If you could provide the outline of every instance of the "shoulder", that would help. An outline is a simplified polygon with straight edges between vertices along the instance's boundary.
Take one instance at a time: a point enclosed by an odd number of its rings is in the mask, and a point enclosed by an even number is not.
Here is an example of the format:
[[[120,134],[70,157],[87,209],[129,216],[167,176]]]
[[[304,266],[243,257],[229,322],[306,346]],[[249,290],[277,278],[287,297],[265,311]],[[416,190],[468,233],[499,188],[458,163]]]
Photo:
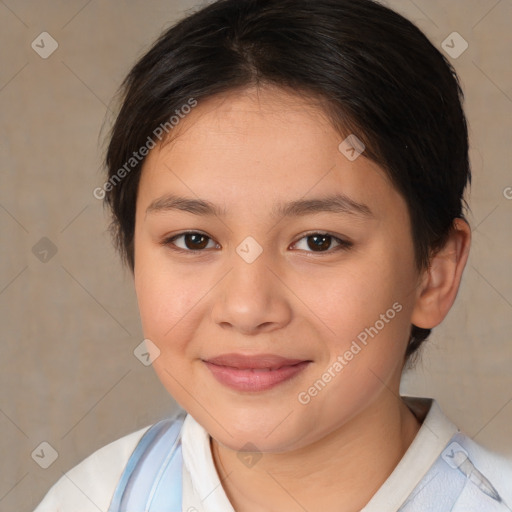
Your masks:
[[[512,504],[512,459],[496,453],[490,450],[476,442],[468,436],[461,432],[452,440],[456,443],[460,444],[465,451],[469,460],[474,468],[480,472],[499,493],[502,499],[509,504]],[[452,449],[449,444],[443,453],[446,454]]]
[[[104,512],[108,510],[112,496],[129,458],[141,438],[151,426],[148,426],[123,437],[97,450],[62,476],[48,492],[34,512],[69,512],[79,510],[83,512],[96,512],[100,511]]]
[[[449,511],[456,512],[488,512],[496,510],[512,510],[503,506],[512,504],[512,460],[496,453],[477,443],[458,428],[443,412],[435,400],[412,397],[406,397],[406,402],[422,423],[419,432],[395,470],[369,504],[365,511],[399,510],[403,512]]]

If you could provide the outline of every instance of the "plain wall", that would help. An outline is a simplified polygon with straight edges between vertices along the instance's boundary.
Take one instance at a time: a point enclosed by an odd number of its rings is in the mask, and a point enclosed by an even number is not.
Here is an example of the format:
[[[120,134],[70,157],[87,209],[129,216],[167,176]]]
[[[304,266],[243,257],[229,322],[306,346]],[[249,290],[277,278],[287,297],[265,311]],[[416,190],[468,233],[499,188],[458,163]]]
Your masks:
[[[126,72],[160,32],[199,3],[182,0],[122,1],[6,0],[0,3],[0,167],[0,306],[2,326],[0,408],[0,511],[31,511],[61,474],[103,445],[166,416],[176,407],[151,370],[134,358],[133,349],[143,340],[130,273],[123,269],[111,245],[102,204],[91,192],[104,181],[101,167],[105,130],[111,118],[112,99]],[[512,457],[512,344],[509,336],[512,329],[512,187],[512,143],[511,0],[391,0],[386,3],[416,23],[439,49],[447,36],[456,30],[470,45],[459,58],[450,58],[463,81],[470,132],[473,179],[470,198],[473,246],[457,301],[444,323],[436,328],[416,368],[404,375],[402,393],[437,398],[446,414],[479,443]],[[58,459],[46,471],[36,464],[30,454],[45,440],[58,451]],[[48,59],[41,58],[30,45],[42,31],[48,31],[60,46]]]

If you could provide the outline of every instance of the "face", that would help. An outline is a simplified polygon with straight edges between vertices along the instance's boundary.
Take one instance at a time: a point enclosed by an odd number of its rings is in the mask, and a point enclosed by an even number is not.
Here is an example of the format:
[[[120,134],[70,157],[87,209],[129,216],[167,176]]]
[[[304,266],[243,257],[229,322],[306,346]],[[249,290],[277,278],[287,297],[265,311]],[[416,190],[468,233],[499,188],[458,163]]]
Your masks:
[[[406,203],[378,166],[362,155],[351,161],[339,147],[343,140],[316,107],[301,98],[280,90],[262,89],[233,93],[201,102],[176,126],[173,141],[150,151],[143,168],[136,207],[135,254],[134,277],[144,334],[161,352],[152,365],[169,393],[220,443],[236,451],[250,441],[261,451],[278,452],[300,448],[321,439],[367,409],[392,388],[398,390],[418,279]],[[263,356],[246,360],[242,356]]]

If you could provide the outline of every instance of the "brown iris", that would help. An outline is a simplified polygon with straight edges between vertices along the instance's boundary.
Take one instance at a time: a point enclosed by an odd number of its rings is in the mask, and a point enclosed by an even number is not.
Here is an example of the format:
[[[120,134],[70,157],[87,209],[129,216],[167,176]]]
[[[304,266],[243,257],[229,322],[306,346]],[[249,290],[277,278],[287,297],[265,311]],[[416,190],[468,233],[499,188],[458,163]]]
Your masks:
[[[308,247],[313,250],[324,249],[328,249],[330,246],[332,237],[329,235],[318,234],[320,235],[311,235],[307,237],[308,241]],[[312,244],[310,241],[312,238],[314,241]]]
[[[206,235],[191,233],[183,234],[186,247],[191,250],[197,250],[204,249],[208,244],[209,239]]]

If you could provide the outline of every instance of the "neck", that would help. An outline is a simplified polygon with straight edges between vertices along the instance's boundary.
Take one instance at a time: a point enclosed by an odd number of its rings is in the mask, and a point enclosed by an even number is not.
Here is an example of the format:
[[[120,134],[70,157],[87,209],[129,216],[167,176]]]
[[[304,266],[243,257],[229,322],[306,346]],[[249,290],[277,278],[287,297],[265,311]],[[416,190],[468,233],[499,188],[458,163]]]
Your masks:
[[[362,412],[328,435],[312,444],[294,451],[277,453],[264,453],[262,458],[251,468],[241,463],[237,452],[224,447],[211,438],[212,454],[218,474],[228,497],[237,512],[275,512],[285,510],[292,512],[315,511],[330,512],[354,512],[362,509],[393,471],[413,440],[421,425],[402,400],[387,391]]]

